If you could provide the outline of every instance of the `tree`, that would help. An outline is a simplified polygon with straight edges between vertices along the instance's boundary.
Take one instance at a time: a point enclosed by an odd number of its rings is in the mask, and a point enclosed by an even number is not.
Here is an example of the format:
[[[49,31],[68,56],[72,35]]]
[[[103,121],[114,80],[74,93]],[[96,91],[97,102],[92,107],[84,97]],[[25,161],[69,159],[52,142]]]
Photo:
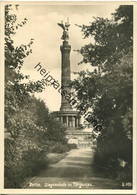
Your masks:
[[[6,5],[5,8],[5,76],[5,127],[10,134],[10,139],[5,139],[5,187],[20,187],[21,183],[27,175],[33,175],[33,168],[37,169],[36,165],[39,160],[39,164],[46,163],[44,158],[42,159],[42,155],[43,151],[41,146],[40,139],[42,140],[43,136],[45,130],[41,127],[36,124],[34,115],[29,108],[31,104],[31,94],[35,92],[42,92],[42,87],[39,82],[33,82],[29,80],[29,76],[21,74],[21,69],[24,63],[24,59],[31,53],[32,53],[31,46],[34,43],[32,38],[28,44],[29,45],[21,45],[15,48],[13,39],[19,27],[21,27],[26,24],[27,20],[26,18],[20,23],[17,22],[17,17],[14,13],[15,11],[14,6],[10,5]],[[33,155],[33,161],[25,158],[27,153],[31,158]]]
[[[122,170],[120,163],[122,161],[126,161],[126,169],[124,177],[125,180],[131,181],[132,151],[132,79],[133,75],[132,73],[133,57],[132,53],[133,41],[133,6],[127,5],[123,5],[118,8],[114,14],[112,14],[112,20],[97,17],[89,26],[85,25],[77,25],[81,28],[84,38],[95,38],[90,43],[82,47],[79,51],[82,55],[84,59],[79,63],[87,63],[94,67],[94,72],[84,71],[79,73],[79,77],[71,83],[76,92],[78,100],[81,102],[78,107],[81,111],[84,105],[86,105],[86,110],[92,109],[92,118],[96,118],[97,122],[102,126],[100,134],[97,140],[97,148],[95,156],[95,161],[98,166],[103,166],[111,171],[113,176],[119,177]],[[95,127],[93,131],[99,131]]]
[[[16,14],[15,13],[14,6],[10,5],[6,5],[5,8],[5,126],[6,130],[10,133],[10,138],[5,138],[5,188],[20,188],[27,177],[33,176],[38,173],[39,170],[46,167],[48,165],[47,154],[51,145],[50,143],[51,141],[58,142],[65,143],[65,135],[64,128],[53,119],[52,120],[48,109],[43,101],[39,100],[34,97],[34,93],[43,91],[43,86],[41,82],[32,82],[29,78],[29,76],[21,73],[21,70],[24,65],[24,60],[28,55],[32,53],[31,45],[33,44],[33,39],[31,39],[27,46],[22,44],[16,47],[14,45],[14,37],[19,27],[23,27],[27,21],[26,17],[21,23],[18,23]],[[51,136],[51,132],[55,134]]]

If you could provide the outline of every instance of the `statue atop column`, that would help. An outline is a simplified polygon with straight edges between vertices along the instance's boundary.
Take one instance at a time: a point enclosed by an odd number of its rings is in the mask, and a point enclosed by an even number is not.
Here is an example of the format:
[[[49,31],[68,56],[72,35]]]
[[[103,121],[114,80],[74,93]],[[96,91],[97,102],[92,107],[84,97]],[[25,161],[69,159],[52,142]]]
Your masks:
[[[63,34],[61,38],[62,40],[67,41],[69,38],[69,34],[68,33],[69,27],[70,25],[68,19],[67,22],[63,23],[63,21],[60,21],[62,22],[57,24],[63,29]]]

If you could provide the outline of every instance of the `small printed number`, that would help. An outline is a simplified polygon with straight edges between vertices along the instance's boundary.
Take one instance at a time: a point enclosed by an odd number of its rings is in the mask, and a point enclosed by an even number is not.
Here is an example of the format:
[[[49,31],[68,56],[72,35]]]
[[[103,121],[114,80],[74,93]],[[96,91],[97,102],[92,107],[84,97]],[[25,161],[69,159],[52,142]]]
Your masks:
[[[122,187],[131,187],[132,186],[131,182],[122,182]]]

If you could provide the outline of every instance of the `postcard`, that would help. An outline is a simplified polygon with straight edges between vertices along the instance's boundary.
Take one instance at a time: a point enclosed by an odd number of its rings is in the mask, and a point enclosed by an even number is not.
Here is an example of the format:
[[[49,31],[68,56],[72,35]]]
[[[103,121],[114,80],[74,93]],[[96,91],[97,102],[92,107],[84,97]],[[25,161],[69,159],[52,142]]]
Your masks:
[[[135,14],[136,3],[132,2],[108,2],[60,1],[56,2],[36,1],[2,1],[1,4],[1,73],[1,130],[1,194],[136,194],[136,115],[137,117],[136,78],[137,72],[135,56],[136,28],[135,24],[136,18]]]

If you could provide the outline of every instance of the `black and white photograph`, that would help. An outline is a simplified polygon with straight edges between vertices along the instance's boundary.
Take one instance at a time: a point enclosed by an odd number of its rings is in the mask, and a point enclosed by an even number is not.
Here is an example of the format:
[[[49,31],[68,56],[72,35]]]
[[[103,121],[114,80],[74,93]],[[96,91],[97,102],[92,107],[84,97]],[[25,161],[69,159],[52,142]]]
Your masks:
[[[135,166],[135,132],[133,122],[134,101],[133,96],[135,98],[133,77],[135,68],[133,63],[134,39],[134,3],[130,2],[49,2],[14,1],[16,2],[3,2],[4,18],[4,31],[3,35],[4,47],[4,139],[4,182],[3,180],[4,189],[26,189],[31,191],[35,189],[50,190],[56,193],[55,190],[68,190],[64,193],[69,193],[70,190],[82,190],[82,194],[88,190],[93,194],[93,190],[103,190],[108,190],[113,191],[117,190],[126,191],[135,189],[135,182],[136,174],[134,170]]]

